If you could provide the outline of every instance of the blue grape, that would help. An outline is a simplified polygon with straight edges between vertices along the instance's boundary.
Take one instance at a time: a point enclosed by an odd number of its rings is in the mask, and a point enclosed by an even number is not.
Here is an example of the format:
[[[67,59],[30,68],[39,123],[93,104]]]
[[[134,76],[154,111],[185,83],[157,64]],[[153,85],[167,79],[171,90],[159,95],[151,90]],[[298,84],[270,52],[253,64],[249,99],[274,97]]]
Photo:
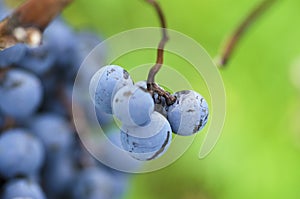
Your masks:
[[[109,113],[107,114],[112,114],[112,104],[113,98],[116,92],[124,86],[133,85],[133,82],[130,77],[127,71],[121,67],[119,66],[113,65],[109,65],[103,67],[99,70],[97,72],[92,78],[90,84],[89,91],[93,101],[98,108],[104,112]]]
[[[133,159],[129,156],[128,157],[127,151],[124,151],[122,145],[120,137],[120,129],[116,126],[112,126],[111,128],[105,131],[105,138],[101,139],[101,141],[99,144],[102,156],[106,163],[110,166],[114,168],[119,167],[121,161],[122,163],[121,167],[122,171],[137,171],[142,165],[140,161]]]
[[[44,173],[43,178],[44,185],[45,189],[45,191],[50,198],[58,198],[64,195],[67,190],[69,190],[71,184],[75,178],[77,174],[77,169],[76,171],[75,165],[72,158],[71,158],[69,154],[65,156],[61,156],[54,161],[48,162],[43,172]]]
[[[39,170],[43,164],[44,160],[44,149],[42,145],[39,140],[25,130],[21,129],[13,129],[4,132],[0,137],[0,174],[5,177],[9,178],[20,175],[24,175],[27,176],[36,174]]]
[[[127,86],[122,88],[116,93],[114,97],[112,106],[114,115],[125,125],[130,126],[144,126],[150,122],[150,117],[154,110],[154,103],[152,98],[150,94],[144,89],[135,85]]]
[[[33,75],[27,72],[18,69],[14,69],[6,72],[6,73],[0,84],[0,94],[1,98],[0,103],[0,108],[3,113],[15,118],[21,118],[19,119],[25,118],[29,116],[36,111],[40,104],[42,100],[42,96],[43,92],[40,80]]]
[[[27,47],[25,51],[25,55],[22,58],[18,63],[17,65],[26,69],[32,72],[37,75],[41,76],[47,72],[53,67],[56,60],[56,55],[52,52],[56,52],[46,43],[43,43],[41,46],[33,48],[29,47]]]
[[[18,64],[19,63],[23,60],[24,56],[25,56],[27,47],[26,48],[25,44],[17,44],[17,45],[10,47],[2,51],[0,51],[0,68],[6,67]]]
[[[77,49],[76,45],[77,43],[77,39],[76,35],[72,29],[70,27],[66,26],[65,22],[60,18],[57,18],[47,27],[44,33],[45,43],[50,46],[49,47],[53,53],[55,53],[56,60],[55,63],[58,66],[67,70],[70,65],[74,64],[73,62],[75,58],[76,60],[77,54]]]
[[[121,140],[124,150],[128,151],[131,156],[136,159],[143,161],[152,160],[157,158],[164,154],[170,145],[172,138],[172,131],[169,123],[166,118],[157,112],[154,112],[151,116],[151,122],[147,125],[143,127],[138,126],[132,127],[122,126],[121,135]]]
[[[97,167],[88,167],[90,168],[86,168],[79,173],[75,182],[72,188],[72,193],[73,199],[108,199],[113,198],[114,190],[114,181],[113,176],[104,170]]]
[[[209,112],[207,103],[203,97],[198,93],[194,91],[187,90],[183,91],[175,92],[174,96],[177,98],[175,103],[169,107],[168,112],[168,119],[171,125],[173,132],[180,135],[186,136],[191,135],[199,131],[206,125],[208,118]]]
[[[30,120],[28,125],[31,132],[39,138],[40,138],[47,152],[48,157],[56,156],[61,154],[65,154],[70,149],[73,144],[73,136],[74,134],[67,120],[59,115],[50,113],[45,113],[36,116]]]
[[[31,180],[25,179],[16,179],[8,182],[4,187],[4,192],[2,198],[3,199],[46,199],[46,197],[40,186],[35,182]]]

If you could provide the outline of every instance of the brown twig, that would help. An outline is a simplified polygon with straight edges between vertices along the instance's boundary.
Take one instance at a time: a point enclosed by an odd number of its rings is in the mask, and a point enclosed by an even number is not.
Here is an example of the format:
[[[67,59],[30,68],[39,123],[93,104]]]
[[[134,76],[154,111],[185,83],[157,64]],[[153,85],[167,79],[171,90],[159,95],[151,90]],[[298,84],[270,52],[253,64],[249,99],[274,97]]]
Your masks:
[[[154,7],[159,17],[161,25],[162,31],[162,38],[158,46],[157,53],[157,58],[156,63],[150,70],[148,75],[147,84],[151,84],[155,82],[155,75],[157,74],[161,67],[163,63],[163,59],[164,49],[166,43],[169,39],[167,34],[166,25],[166,21],[162,10],[159,4],[154,0],[145,0],[149,3]]]
[[[39,45],[41,41],[42,37],[42,33],[47,26],[67,5],[74,0],[27,0],[27,1],[15,10],[14,10],[12,14],[0,22],[0,50],[7,48],[21,42],[26,43],[30,45]]]
[[[219,65],[219,67],[223,67],[227,64],[237,45],[240,40],[248,28],[269,8],[278,0],[263,0],[242,22],[233,33],[229,38],[225,45],[224,49],[222,50],[221,57]]]
[[[163,96],[166,100],[168,105],[170,105],[174,103],[176,99],[176,98],[169,93],[160,88],[155,82],[155,77],[161,68],[163,64],[164,52],[164,48],[166,44],[169,39],[167,32],[167,28],[166,21],[163,11],[159,4],[154,0],[145,0],[149,3],[154,7],[159,17],[160,23],[161,23],[162,37],[159,43],[157,50],[157,57],[155,65],[151,68],[148,74],[147,83],[147,89],[152,95],[156,92],[159,96]]]

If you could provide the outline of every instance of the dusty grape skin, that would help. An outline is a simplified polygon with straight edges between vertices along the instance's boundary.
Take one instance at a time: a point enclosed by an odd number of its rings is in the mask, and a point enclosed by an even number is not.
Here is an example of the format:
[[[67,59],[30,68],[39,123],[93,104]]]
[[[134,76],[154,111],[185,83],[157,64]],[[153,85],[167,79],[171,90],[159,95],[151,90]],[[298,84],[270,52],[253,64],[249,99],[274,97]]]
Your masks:
[[[185,91],[180,91],[175,93],[174,95],[176,98],[176,102],[168,108],[168,121],[170,122],[173,132],[179,135],[188,136],[193,134],[199,131],[206,125],[208,118],[209,112],[207,103],[203,97],[198,93],[194,91],[187,90]]]
[[[0,87],[0,94],[1,98],[0,103],[0,108],[3,113],[15,118],[22,119],[32,115],[32,113],[36,111],[42,100],[43,91],[41,83],[39,79],[30,73],[22,70],[16,69],[12,69],[7,72],[1,82]]]
[[[121,130],[121,140],[122,146],[124,150],[129,152],[129,155],[138,160],[144,161],[156,159],[166,152],[171,143],[172,138],[171,129],[170,125],[166,118],[157,112],[154,112],[152,115],[151,122],[146,127],[127,127],[123,126]],[[148,134],[148,137],[144,136]],[[149,131],[153,130],[153,132]]]
[[[154,110],[154,103],[152,98],[150,94],[145,90],[137,86],[134,85],[130,86],[126,86],[120,89],[116,94],[113,100],[113,112],[116,117],[125,125],[130,126],[144,126],[150,122],[150,116]]]
[[[8,178],[14,177],[18,175],[22,175],[27,176],[33,175],[39,172],[40,169],[43,164],[45,157],[45,152],[43,147],[40,141],[35,137],[29,133],[25,130],[21,129],[12,129],[4,132],[0,137],[0,173],[3,177]]]
[[[133,85],[133,82],[129,75],[127,71],[121,67],[116,65],[109,65],[103,67],[99,70],[96,73],[91,79],[89,89],[90,95],[95,105],[103,111],[109,114],[112,114],[112,101],[114,96],[118,90],[125,86],[129,85]]]

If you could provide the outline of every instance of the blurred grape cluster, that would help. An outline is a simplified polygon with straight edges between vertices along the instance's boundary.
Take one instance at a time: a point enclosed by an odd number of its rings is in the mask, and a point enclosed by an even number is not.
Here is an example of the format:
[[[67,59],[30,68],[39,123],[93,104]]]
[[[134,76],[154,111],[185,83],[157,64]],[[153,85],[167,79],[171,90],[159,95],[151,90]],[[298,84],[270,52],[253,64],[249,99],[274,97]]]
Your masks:
[[[76,32],[65,23],[61,18],[56,18],[45,31],[42,46],[31,48],[23,44],[19,44],[0,52],[0,177],[0,198],[5,199],[19,198],[48,199],[70,198],[77,199],[102,199],[121,198],[125,189],[129,176],[100,164],[82,146],[72,122],[72,114],[70,109],[72,102],[72,91],[74,81],[81,63],[91,50],[102,41],[98,36],[90,32]],[[107,124],[112,120],[101,113],[97,113],[98,119],[101,125]],[[1,19],[9,13],[9,9],[0,4],[0,15]],[[100,59],[105,55],[100,52],[98,58]]]

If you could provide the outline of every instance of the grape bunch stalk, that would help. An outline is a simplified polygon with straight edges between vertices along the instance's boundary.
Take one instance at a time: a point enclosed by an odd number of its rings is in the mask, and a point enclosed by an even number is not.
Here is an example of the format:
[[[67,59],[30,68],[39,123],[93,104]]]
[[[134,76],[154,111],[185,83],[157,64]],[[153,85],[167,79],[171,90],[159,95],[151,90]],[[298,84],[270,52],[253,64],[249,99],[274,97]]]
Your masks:
[[[209,107],[202,95],[192,90],[188,90],[178,91],[172,94],[164,90],[160,85],[155,82],[155,77],[163,65],[164,59],[164,48],[169,39],[166,20],[161,6],[154,0],[145,0],[154,7],[160,21],[162,36],[157,49],[157,57],[155,65],[151,68],[148,74],[147,80],[134,83],[126,70],[120,66],[114,65],[108,65],[101,68],[93,77],[90,83],[89,90],[91,98],[94,103],[96,111],[114,115],[122,124],[120,128],[120,137],[123,149],[129,153],[135,159],[144,161],[156,159],[166,152],[171,143],[172,137],[171,132],[181,136],[187,136],[195,134],[204,128],[208,121],[209,115]],[[250,14],[241,24],[229,39],[221,54],[219,67],[223,67],[227,64],[230,57],[238,42],[247,28],[275,2],[275,0],[263,0]]]
[[[155,82],[155,77],[161,68],[163,64],[164,47],[169,39],[167,32],[166,22],[160,5],[155,0],[147,0],[155,9],[158,14],[161,23],[162,37],[157,50],[157,57],[156,64],[150,69],[147,80],[134,83],[129,74],[125,69],[117,65],[108,65],[103,67],[92,77],[89,88],[91,98],[95,106],[96,110],[102,111],[108,114],[113,114],[122,123],[120,137],[123,149],[128,152],[134,158],[138,160],[145,161],[156,159],[166,152],[171,145],[172,137],[172,132],[179,135],[184,136],[192,135],[200,131],[207,124],[209,113],[208,105],[205,99],[198,93],[192,90],[185,90],[176,92],[173,95],[166,91]]]

